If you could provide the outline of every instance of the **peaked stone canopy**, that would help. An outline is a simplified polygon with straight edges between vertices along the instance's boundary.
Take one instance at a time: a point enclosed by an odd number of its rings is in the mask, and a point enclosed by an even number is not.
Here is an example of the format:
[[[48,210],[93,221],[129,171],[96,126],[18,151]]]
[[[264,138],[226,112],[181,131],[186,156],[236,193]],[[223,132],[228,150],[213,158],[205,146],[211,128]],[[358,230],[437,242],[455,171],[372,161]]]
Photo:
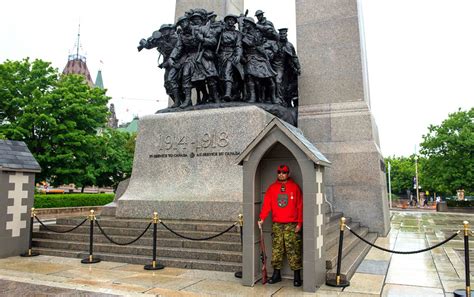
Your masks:
[[[267,135],[275,129],[278,129],[294,142],[307,156],[310,159],[317,165],[330,166],[331,162],[310,142],[306,139],[301,131],[297,128],[275,117],[257,136],[245,149],[239,156],[236,160],[236,164],[242,165],[243,161],[247,158],[249,154],[265,137]]]

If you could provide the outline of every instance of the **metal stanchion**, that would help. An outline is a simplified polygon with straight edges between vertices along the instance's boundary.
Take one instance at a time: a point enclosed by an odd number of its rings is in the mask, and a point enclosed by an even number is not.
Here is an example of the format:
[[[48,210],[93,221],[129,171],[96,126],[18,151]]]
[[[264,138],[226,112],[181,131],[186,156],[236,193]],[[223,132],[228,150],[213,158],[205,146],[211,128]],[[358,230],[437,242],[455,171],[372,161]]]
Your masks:
[[[157,225],[159,221],[159,218],[157,212],[154,212],[153,215],[153,257],[152,264],[145,265],[144,268],[146,270],[159,270],[164,268],[164,265],[157,263],[156,258],[156,251],[157,231]]]
[[[90,219],[90,237],[89,254],[88,258],[81,260],[81,263],[86,264],[91,264],[98,263],[102,260],[101,259],[96,257],[95,259],[93,256],[93,236],[94,222],[96,219],[96,218],[94,214],[94,210],[90,210],[89,221]]]
[[[240,214],[238,216],[239,229],[240,233],[240,240],[242,251],[243,253],[243,216],[244,215]],[[234,276],[237,278],[242,278],[242,270],[240,271],[235,272]]]
[[[470,283],[470,273],[469,252],[469,224],[468,220],[463,222],[464,228],[464,243],[465,265],[465,282],[466,286],[465,289],[459,289],[454,291],[454,296],[458,297],[465,296],[473,296],[471,292]]]
[[[340,220],[340,225],[339,246],[337,263],[337,267],[336,278],[334,279],[327,279],[326,284],[326,285],[334,287],[346,287],[350,285],[350,283],[347,279],[345,275],[341,275],[340,273],[341,269],[342,253],[343,249],[343,239],[344,235],[345,221],[346,220],[343,216]]]
[[[31,208],[30,228],[29,237],[29,245],[28,252],[20,255],[22,257],[32,257],[37,256],[40,254],[37,252],[33,252],[32,249],[32,243],[33,229],[33,225],[34,219],[36,215],[35,212],[35,208]]]

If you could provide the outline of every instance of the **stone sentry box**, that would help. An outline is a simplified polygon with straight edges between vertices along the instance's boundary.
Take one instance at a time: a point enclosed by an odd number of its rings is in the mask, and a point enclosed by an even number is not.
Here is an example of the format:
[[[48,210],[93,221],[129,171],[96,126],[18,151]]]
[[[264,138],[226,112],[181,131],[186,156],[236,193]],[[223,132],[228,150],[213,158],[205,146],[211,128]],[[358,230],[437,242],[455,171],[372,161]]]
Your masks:
[[[30,228],[29,222],[31,209],[34,201],[34,188],[35,174],[41,171],[40,166],[34,158],[24,142],[7,140],[0,140],[0,243],[0,258],[19,255],[28,249],[28,243]]]
[[[331,164],[302,134],[301,131],[289,124],[275,117],[237,158],[236,163],[243,166],[243,213],[244,217],[243,236],[243,285],[252,286],[261,278],[261,262],[259,252],[259,245],[260,237],[256,222],[258,218],[266,189],[276,178],[276,169],[278,165],[283,163],[289,165],[291,177],[300,185],[303,195],[303,290],[307,292],[313,292],[325,282],[326,275],[324,237],[324,215],[328,206],[325,201],[325,193],[323,181],[324,168]],[[270,264],[271,254],[271,219],[267,219],[263,227],[268,257],[267,268],[270,274],[272,268]],[[283,267],[283,275],[290,273],[289,267]]]

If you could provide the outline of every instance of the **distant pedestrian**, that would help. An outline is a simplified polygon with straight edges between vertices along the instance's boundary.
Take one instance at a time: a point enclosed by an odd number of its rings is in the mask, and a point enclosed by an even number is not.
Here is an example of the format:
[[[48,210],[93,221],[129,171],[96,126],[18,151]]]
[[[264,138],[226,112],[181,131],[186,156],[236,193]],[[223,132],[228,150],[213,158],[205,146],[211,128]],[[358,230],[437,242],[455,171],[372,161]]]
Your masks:
[[[439,196],[436,197],[436,202],[437,204],[441,202],[441,197]]]

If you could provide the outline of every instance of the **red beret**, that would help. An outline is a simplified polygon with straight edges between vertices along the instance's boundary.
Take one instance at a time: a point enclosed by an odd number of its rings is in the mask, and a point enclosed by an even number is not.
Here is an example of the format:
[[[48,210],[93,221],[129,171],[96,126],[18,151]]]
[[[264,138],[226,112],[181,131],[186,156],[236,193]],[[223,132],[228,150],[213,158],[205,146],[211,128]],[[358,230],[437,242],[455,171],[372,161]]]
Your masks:
[[[279,165],[277,170],[289,172],[289,167],[286,165]]]

